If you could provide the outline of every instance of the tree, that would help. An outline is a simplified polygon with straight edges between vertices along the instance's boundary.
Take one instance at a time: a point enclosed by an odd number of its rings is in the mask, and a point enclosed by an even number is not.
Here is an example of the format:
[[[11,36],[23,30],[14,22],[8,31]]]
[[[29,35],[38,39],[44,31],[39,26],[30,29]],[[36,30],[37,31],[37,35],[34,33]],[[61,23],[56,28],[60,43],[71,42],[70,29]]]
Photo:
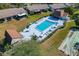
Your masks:
[[[39,44],[34,40],[32,40],[28,42],[22,42],[22,43],[17,45],[13,47],[11,52],[9,53],[13,56],[26,56],[24,55],[31,56],[35,56],[40,55],[40,49]]]
[[[11,7],[13,6],[7,3],[6,4],[2,3],[0,5],[0,9],[12,8]]]
[[[73,15],[75,22],[75,23],[78,27],[79,25],[79,14],[74,14],[74,17]]]
[[[0,3],[0,9],[4,9],[11,8],[15,8],[26,7],[27,5],[27,3]]]
[[[64,11],[70,14],[71,15],[73,15],[75,10],[74,7],[68,7],[64,8]]]
[[[5,47],[4,45],[4,50],[7,51],[10,49],[11,49],[11,45],[7,44],[6,45]]]
[[[77,3],[76,2],[75,7],[79,9],[79,3]]]
[[[31,39],[33,40],[37,40],[37,36],[35,35],[33,35]]]
[[[12,5],[18,8],[21,7],[26,7],[27,5],[27,3],[13,3],[10,5]]]
[[[79,26],[79,19],[75,21],[75,23],[78,27]]]

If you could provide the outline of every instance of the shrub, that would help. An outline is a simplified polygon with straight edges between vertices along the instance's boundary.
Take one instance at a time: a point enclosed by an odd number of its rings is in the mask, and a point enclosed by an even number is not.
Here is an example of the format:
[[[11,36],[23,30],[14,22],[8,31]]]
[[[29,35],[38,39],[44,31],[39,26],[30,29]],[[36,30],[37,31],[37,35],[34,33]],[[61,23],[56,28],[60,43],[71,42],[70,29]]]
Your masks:
[[[64,11],[70,14],[71,15],[73,15],[75,10],[74,7],[68,7],[64,8]]]
[[[37,36],[35,35],[33,35],[31,39],[33,40],[37,40]]]

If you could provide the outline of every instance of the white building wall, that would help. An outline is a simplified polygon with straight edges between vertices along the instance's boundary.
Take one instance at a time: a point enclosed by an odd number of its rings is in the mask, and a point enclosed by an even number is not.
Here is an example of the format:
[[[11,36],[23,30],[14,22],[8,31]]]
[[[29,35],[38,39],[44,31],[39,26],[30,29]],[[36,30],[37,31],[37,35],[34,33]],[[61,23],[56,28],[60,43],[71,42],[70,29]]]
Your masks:
[[[12,44],[13,44],[17,42],[21,41],[21,38],[16,38],[18,39],[12,39],[11,45]]]

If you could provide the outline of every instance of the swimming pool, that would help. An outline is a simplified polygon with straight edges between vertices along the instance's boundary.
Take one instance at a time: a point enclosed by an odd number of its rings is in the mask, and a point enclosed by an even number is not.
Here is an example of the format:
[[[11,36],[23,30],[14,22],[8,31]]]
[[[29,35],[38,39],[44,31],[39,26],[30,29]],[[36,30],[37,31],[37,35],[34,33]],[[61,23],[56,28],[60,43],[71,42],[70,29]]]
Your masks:
[[[56,22],[51,22],[47,20],[45,20],[45,21],[38,25],[36,28],[37,29],[41,31],[43,31],[52,25],[56,25],[58,23]]]
[[[35,35],[37,36],[37,41],[40,42],[43,40],[45,39],[43,38],[45,38],[51,33],[58,29],[60,27],[64,25],[64,21],[57,18],[52,18],[53,16],[50,18],[50,16],[46,16],[48,17],[44,17],[33,23],[27,28],[26,28],[21,32],[20,32],[23,37],[23,40],[25,40],[29,39],[30,40],[34,34]],[[53,19],[53,20],[52,21],[52,19]],[[55,21],[54,22],[54,20],[55,20]],[[59,21],[56,21],[57,20]]]

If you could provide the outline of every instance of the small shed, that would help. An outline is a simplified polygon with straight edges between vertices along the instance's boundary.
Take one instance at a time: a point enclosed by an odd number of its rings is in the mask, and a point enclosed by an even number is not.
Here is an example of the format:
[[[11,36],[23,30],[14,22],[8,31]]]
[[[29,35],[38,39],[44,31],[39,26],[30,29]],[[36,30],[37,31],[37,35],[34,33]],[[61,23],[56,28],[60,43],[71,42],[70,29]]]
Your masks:
[[[21,40],[22,39],[22,35],[17,31],[14,29],[7,29],[5,32],[5,40],[6,40],[8,44],[13,44]]]

